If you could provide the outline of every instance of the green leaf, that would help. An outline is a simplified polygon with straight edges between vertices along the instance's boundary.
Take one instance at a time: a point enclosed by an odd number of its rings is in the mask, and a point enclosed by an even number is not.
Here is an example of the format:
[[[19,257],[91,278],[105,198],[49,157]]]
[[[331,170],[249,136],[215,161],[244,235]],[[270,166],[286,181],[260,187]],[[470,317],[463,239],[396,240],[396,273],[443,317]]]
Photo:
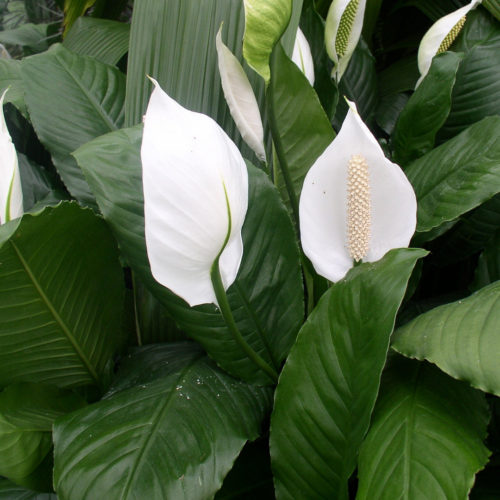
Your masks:
[[[427,254],[423,251],[415,249],[390,250],[380,261],[363,264],[350,270],[344,279],[334,284],[321,300],[302,328],[281,374],[275,397],[275,406],[271,421],[271,455],[278,499],[348,499],[347,481],[356,467],[356,458],[370,423],[370,416],[376,400],[380,380],[397,311],[404,296],[408,280],[417,260]]]
[[[55,459],[54,481],[60,500],[93,500],[104,497],[108,500],[156,499],[165,498],[192,500],[212,498],[246,441],[257,438],[264,418],[270,410],[272,402],[272,389],[248,385],[233,378],[218,368],[197,344],[190,342],[138,348],[125,360],[112,387],[103,400],[81,411],[59,419],[54,425]]]
[[[303,292],[298,250],[290,219],[273,185],[262,171],[252,166],[249,170],[249,206],[243,230],[244,255],[236,281],[228,290],[229,301],[237,324],[244,338],[263,359],[277,370],[288,354],[303,320]],[[191,308],[181,299],[155,281],[151,274],[144,237],[144,222],[142,176],[140,153],[142,126],[136,126],[100,138],[78,150],[75,155],[95,194],[102,212],[120,245],[124,256],[136,274],[158,299],[181,328],[206,348],[208,353],[220,366],[236,376],[255,383],[270,383],[269,379],[247,358],[233,340],[215,306],[209,304]]]
[[[224,480],[223,486],[216,495],[214,500],[275,500],[273,480],[268,444],[267,440],[260,440],[255,443],[247,443],[236,460],[234,465]]]
[[[500,27],[497,20],[483,9],[479,8],[467,14],[467,21],[462,31],[451,48],[455,51],[465,53],[465,57],[460,64],[452,94],[452,105],[450,113],[443,127],[438,134],[438,142],[442,143],[457,135],[471,125],[488,116],[500,115]]]
[[[431,364],[406,359],[401,356],[392,356],[383,376],[380,392],[372,418],[371,427],[360,452],[358,473],[359,487],[356,500],[389,500],[404,498],[419,500],[436,499],[465,499],[474,483],[475,473],[484,467],[491,452],[482,444],[486,437],[489,415],[484,395],[467,384],[453,379]]]
[[[346,71],[343,76],[339,84],[339,94],[356,103],[358,111],[364,122],[370,125],[375,116],[375,113],[379,102],[377,76],[375,68],[375,59],[372,55],[367,45],[361,37],[360,40],[353,54]],[[345,99],[340,98],[338,104],[333,124],[335,129],[339,130],[348,112],[348,106]]]
[[[367,41],[368,44],[371,48],[371,41],[372,35],[376,25],[378,17],[382,4],[382,0],[367,0],[366,2],[362,33],[363,38]]]
[[[435,22],[446,15],[460,8],[470,2],[465,2],[462,0],[412,0],[407,3],[407,5],[414,5],[418,8],[434,22]]]
[[[21,73],[21,61],[11,59],[11,60],[0,58],[0,92],[3,93],[8,87],[9,89],[5,96],[4,103],[11,102],[23,115],[26,119],[28,116],[27,110],[24,98],[24,94]]]
[[[269,66],[269,62],[273,49],[284,33],[291,19],[293,7],[293,0],[244,0],[245,12],[245,33],[243,43],[243,54],[246,61],[256,72],[260,74],[268,85],[271,78],[271,71]]]
[[[396,124],[392,139],[394,151],[392,160],[403,168],[434,148],[436,134],[444,123],[451,109],[451,94],[459,64],[463,57],[463,53],[444,52],[433,59],[429,72],[403,109]]]
[[[500,1],[498,0],[482,0],[482,5],[486,8],[495,16],[497,20],[500,20]]]
[[[124,23],[113,21],[84,17],[80,17],[73,25],[66,36],[63,44],[65,48],[79,55],[92,57],[105,64],[115,66],[128,50],[130,35],[130,25]]]
[[[26,489],[11,482],[7,480],[0,479],[0,500],[57,500],[56,495],[51,493],[39,493],[32,490]]]
[[[297,65],[290,60],[279,43],[275,47],[271,60],[271,69],[272,79],[267,91],[267,100],[269,119],[274,143],[279,160],[279,167],[275,171],[275,182],[281,196],[291,215],[295,217],[295,222],[298,227],[298,206],[304,178],[312,165],[334,139],[335,134],[315,92],[307,79]]]
[[[96,207],[95,200],[83,175],[71,153],[82,145],[99,136],[118,129],[123,125],[124,113],[123,107],[125,96],[125,76],[117,69],[103,64],[91,58],[76,55],[66,49],[61,45],[55,45],[49,52],[24,59],[22,69],[26,103],[37,135],[42,143],[51,153],[54,164],[71,194],[84,206]]]
[[[39,382],[65,387],[102,383],[106,371],[106,366],[117,344],[124,287],[123,277],[115,241],[104,221],[89,210],[80,208],[77,204],[65,202],[56,207],[47,209],[37,215],[25,214],[22,218],[0,227],[0,278],[2,285],[0,292],[1,313],[0,318],[0,388],[18,381]]]
[[[457,223],[443,235],[434,241],[431,248],[433,255],[433,264],[440,266],[448,265],[464,259],[477,252],[485,248],[491,240],[500,226],[500,195],[497,194],[477,208],[470,212],[463,215]]]
[[[500,396],[500,368],[498,362],[498,352],[500,348],[500,339],[498,335],[498,323],[500,319],[500,281],[482,289],[468,298],[436,308],[429,312],[421,315],[394,333],[392,347],[403,355],[421,360],[425,359],[436,364],[445,372],[455,378],[469,382],[474,387]]]
[[[46,51],[50,45],[50,39],[47,32],[49,25],[45,24],[25,24],[17,28],[0,32],[0,43],[16,45],[27,47],[34,52],[38,53]]]
[[[231,116],[222,91],[215,45],[216,36],[222,21],[228,49],[243,63],[242,44],[245,27],[244,7],[241,0],[214,1],[210,0],[163,0],[142,0],[134,5],[128,63],[126,109],[126,127],[142,123],[153,85],[145,75],[155,78],[168,95],[188,109],[206,114],[216,120],[237,145],[245,158],[252,160],[254,153],[243,141]],[[283,38],[283,44],[288,55],[291,55],[302,8],[302,0],[293,0],[293,10],[292,19]],[[245,62],[244,66],[263,112],[265,96],[265,86],[263,80]]]
[[[403,92],[383,98],[380,102],[376,112],[375,118],[377,123],[383,131],[390,135],[391,135],[397,120],[402,110],[408,102],[410,96],[406,92]]]
[[[405,172],[413,186],[418,200],[417,231],[427,232],[445,222],[453,220],[486,201],[500,191],[500,143],[498,139],[500,132],[500,117],[489,117],[472,126],[450,141],[428,153],[411,164]]]
[[[52,426],[55,419],[66,414],[87,406],[86,401],[80,396],[71,391],[40,384],[20,382],[11,386],[0,394],[0,474],[22,486],[40,491],[52,492],[52,465],[53,461]]]
[[[478,290],[490,284],[500,280],[500,232],[497,231],[480,256],[476,270],[474,281],[471,286],[474,290]]]
[[[89,8],[94,4],[96,0],[64,0],[64,24],[65,28],[64,31],[65,36],[66,34],[73,24],[79,17],[84,15],[88,8]]]
[[[383,98],[402,92],[413,91],[420,76],[416,55],[412,55],[400,59],[396,62],[387,68],[378,75],[380,97]]]

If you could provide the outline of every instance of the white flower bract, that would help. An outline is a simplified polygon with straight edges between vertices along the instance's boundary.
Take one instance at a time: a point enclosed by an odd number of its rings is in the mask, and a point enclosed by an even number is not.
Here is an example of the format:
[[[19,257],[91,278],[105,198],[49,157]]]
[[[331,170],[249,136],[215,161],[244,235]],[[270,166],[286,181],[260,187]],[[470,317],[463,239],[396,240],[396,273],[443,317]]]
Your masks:
[[[303,32],[298,27],[292,56],[292,61],[300,68],[302,72],[307,78],[312,86],[314,86],[315,79],[314,66],[313,60],[309,44]]]
[[[212,266],[219,255],[222,280],[225,290],[234,282],[241,262],[243,251],[241,232],[248,204],[248,174],[245,162],[235,145],[215,121],[207,116],[187,110],[169,97],[154,80],[155,88],[150,99],[144,122],[144,131],[141,153],[143,176],[146,245],[152,273],[157,281],[184,299],[192,306],[204,303],[217,303],[210,275]]]
[[[373,262],[383,257],[387,251],[394,248],[407,247],[415,231],[417,206],[414,190],[400,167],[387,159],[378,143],[360,117],[353,103],[349,103],[350,108],[339,134],[310,169],[305,179],[300,201],[300,226],[303,249],[318,273],[333,282],[340,280],[354,264],[352,255],[366,262]],[[352,165],[362,167],[359,188],[353,186]],[[360,194],[359,203],[354,199],[358,190]],[[370,214],[365,213],[367,209],[371,210]]]

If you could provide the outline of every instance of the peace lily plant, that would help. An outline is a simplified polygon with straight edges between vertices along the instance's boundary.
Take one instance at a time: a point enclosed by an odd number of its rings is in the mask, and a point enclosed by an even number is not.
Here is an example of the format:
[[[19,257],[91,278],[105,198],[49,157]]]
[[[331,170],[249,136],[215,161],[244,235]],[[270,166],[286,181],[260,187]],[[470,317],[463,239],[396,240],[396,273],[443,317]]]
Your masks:
[[[8,131],[3,111],[3,106],[6,90],[0,99],[0,106],[2,110],[0,124],[0,150],[1,154],[0,159],[0,225],[23,215],[23,196],[20,177],[17,154]]]
[[[334,67],[332,71],[332,76],[338,83],[346,70],[349,62],[361,35],[366,4],[366,0],[333,0],[328,13],[325,26],[325,41],[328,54],[334,63]]]
[[[334,282],[343,278],[349,269],[361,261],[372,262],[381,259],[390,249],[407,247],[415,231],[417,206],[414,190],[400,167],[387,159],[377,141],[359,115],[354,103],[348,101],[349,110],[341,129],[336,137],[310,169],[305,179],[300,200],[300,223],[303,249],[319,274]]]
[[[314,66],[313,60],[309,44],[305,36],[300,28],[298,27],[292,55],[292,61],[300,68],[302,72],[307,78],[312,86],[314,86],[315,79]]]
[[[469,4],[445,16],[437,21],[427,32],[424,36],[420,44],[418,54],[418,65],[421,76],[417,83],[416,87],[418,87],[423,79],[427,74],[430,68],[433,57],[443,52],[447,51],[461,31],[465,23],[467,14],[478,6],[482,0],[472,0]]]

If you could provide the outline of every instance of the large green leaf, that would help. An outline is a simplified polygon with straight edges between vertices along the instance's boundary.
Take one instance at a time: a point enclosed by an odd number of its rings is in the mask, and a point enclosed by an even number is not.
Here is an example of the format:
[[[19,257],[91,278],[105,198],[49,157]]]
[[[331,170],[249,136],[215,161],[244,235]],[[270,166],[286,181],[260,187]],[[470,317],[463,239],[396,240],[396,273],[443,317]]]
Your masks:
[[[486,437],[489,415],[484,395],[467,384],[453,379],[431,364],[406,359],[401,356],[392,356],[383,376],[380,392],[372,418],[371,427],[360,452],[358,473],[359,487],[356,500],[381,500],[410,499],[414,500],[465,499],[474,483],[475,473],[484,467],[490,453],[483,443]]]
[[[408,102],[410,96],[405,92],[400,92],[400,93],[385,97],[381,100],[377,109],[375,118],[377,123],[387,134],[391,135],[398,118],[402,110]]]
[[[498,0],[483,0],[482,3],[497,19],[498,20],[500,20],[500,1]]]
[[[416,55],[412,55],[398,60],[379,74],[379,90],[381,99],[401,92],[413,91],[420,76]]]
[[[82,205],[95,207],[95,199],[71,153],[82,145],[99,136],[121,128],[124,119],[125,77],[118,69],[101,63],[89,57],[80,56],[67,50],[61,45],[56,45],[46,53],[24,59],[22,69],[25,99],[36,132],[43,145],[50,151],[53,161],[69,191]]]
[[[500,143],[498,139],[500,132],[500,117],[489,117],[472,126],[450,141],[428,153],[411,164],[405,172],[414,187],[418,202],[418,213],[417,232],[427,232],[447,221],[451,221],[486,201],[500,191]]]
[[[86,401],[74,392],[47,385],[20,382],[10,386],[0,394],[0,474],[23,486],[39,491],[52,492],[52,466],[53,462],[52,425],[55,419],[66,414],[86,406]]]
[[[451,95],[455,80],[457,70],[463,54],[456,54],[452,52],[444,52],[433,59],[429,72],[403,109],[396,124],[392,138],[393,148],[393,161],[404,168],[413,161],[434,148],[436,134],[446,120],[451,108]]]
[[[339,94],[356,103],[358,111],[364,122],[370,125],[375,116],[375,113],[379,102],[377,76],[375,66],[375,59],[372,55],[367,45],[362,38],[361,38],[353,54],[346,71],[343,76],[339,84]],[[348,111],[348,105],[344,98],[340,98],[338,104],[333,124],[336,130],[339,130]]]
[[[7,480],[0,479],[0,500],[57,500],[56,495],[51,493],[39,493],[32,490],[26,489],[11,482]]]
[[[291,19],[293,7],[293,0],[244,0],[245,10],[245,32],[243,42],[243,55],[248,64],[258,73],[263,77],[267,85],[271,78],[271,71],[269,65],[269,61],[274,47],[284,33]]]
[[[481,7],[467,14],[467,21],[462,31],[452,47],[454,51],[465,53],[465,57],[460,64],[452,94],[452,107],[449,115],[437,138],[439,142],[443,142],[457,135],[471,125],[488,116],[500,115],[500,27],[498,21]]]
[[[0,43],[25,46],[36,53],[43,52],[49,48],[50,40],[47,33],[49,25],[45,24],[25,24],[17,28],[0,32]]]
[[[254,157],[253,151],[243,142],[229,111],[221,87],[215,43],[216,35],[223,21],[227,47],[243,64],[242,43],[245,27],[244,6],[242,0],[148,0],[135,1],[132,23],[128,64],[126,108],[126,126],[141,124],[150,97],[152,86],[146,75],[155,78],[169,95],[186,108],[207,114],[219,123],[241,150],[244,157],[250,160]],[[302,8],[302,0],[293,0],[292,20],[282,40],[287,53],[291,55]],[[264,81],[244,62],[245,69],[263,111],[264,105]]]
[[[106,366],[117,344],[124,288],[124,282],[115,241],[104,221],[87,209],[83,209],[76,204],[65,202],[54,208],[49,207],[37,215],[26,214],[22,218],[0,227],[0,302],[1,306],[0,325],[0,388],[17,381],[45,382],[62,387],[72,387],[89,384],[100,384],[106,372]]]
[[[125,360],[112,387],[103,400],[83,410],[57,420],[54,429],[55,455],[54,483],[60,500],[94,500],[101,497],[110,500],[152,499],[203,500],[213,497],[246,441],[258,438],[263,420],[270,410],[272,402],[272,390],[249,385],[233,378],[218,368],[197,344],[191,342],[138,348]]]
[[[9,89],[5,96],[4,103],[10,102],[27,118],[27,111],[24,99],[24,94],[21,73],[21,61],[11,59],[9,60],[0,58],[0,92],[3,93],[7,88]]]
[[[114,21],[84,17],[80,17],[73,25],[66,36],[63,44],[65,48],[79,55],[92,57],[103,63],[111,65],[116,65],[121,58],[128,50],[130,35],[130,25]]]
[[[228,290],[229,301],[237,324],[244,338],[263,359],[277,370],[288,354],[303,320],[303,292],[298,250],[289,216],[275,189],[264,173],[254,167],[249,167],[249,206],[243,230],[244,255],[236,281]],[[217,363],[234,375],[255,383],[269,383],[269,379],[245,356],[230,335],[214,305],[205,305],[191,308],[181,299],[155,281],[151,274],[144,236],[144,222],[142,176],[139,148],[141,143],[142,127],[136,126],[100,138],[81,148],[75,154],[97,198],[101,211],[114,233],[125,257],[139,278],[162,303],[181,328],[202,344]]]
[[[279,160],[279,166],[275,170],[275,181],[281,196],[291,215],[295,217],[295,222],[298,227],[298,205],[305,176],[312,165],[334,139],[335,134],[316,93],[298,66],[288,58],[281,45],[277,43],[271,59],[271,69],[272,79],[267,91],[267,101],[269,117],[274,144]]]
[[[65,28],[64,32],[66,34],[73,24],[79,17],[84,15],[87,9],[91,7],[95,2],[97,0],[64,0],[64,24]]]
[[[334,284],[323,297],[301,330],[280,377],[275,397],[275,406],[271,421],[271,454],[278,499],[348,499],[347,482],[355,468],[357,455],[369,426],[371,413],[373,409],[397,311],[403,299],[408,280],[418,258],[423,257],[427,252],[415,249],[391,250],[384,258],[374,263],[367,263],[351,269],[344,279]]]
[[[498,362],[498,354],[500,347],[500,338],[498,334],[498,326],[500,319],[500,282],[495,282],[469,297],[437,308],[418,317],[394,333],[392,345],[395,350],[406,356],[421,360],[425,359],[436,364],[445,372],[457,379],[468,381],[472,386],[500,396],[500,366]]]

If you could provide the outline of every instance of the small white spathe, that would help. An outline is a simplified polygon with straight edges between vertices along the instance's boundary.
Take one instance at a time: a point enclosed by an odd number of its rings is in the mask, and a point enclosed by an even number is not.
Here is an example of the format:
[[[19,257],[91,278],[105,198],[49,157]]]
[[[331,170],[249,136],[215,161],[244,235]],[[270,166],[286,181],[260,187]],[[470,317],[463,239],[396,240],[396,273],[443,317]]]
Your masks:
[[[312,86],[314,86],[315,77],[313,60],[309,44],[303,32],[298,27],[295,42],[292,57],[292,61],[300,68],[302,72],[307,78]]]
[[[2,109],[0,123],[0,221],[0,225],[22,216],[24,212],[23,205],[23,196],[19,170],[17,154],[6,125],[3,109],[4,99],[8,89],[4,91],[0,100],[0,108]]]
[[[431,66],[432,60],[437,53],[442,43],[451,31],[457,24],[468,12],[476,7],[483,0],[472,0],[469,4],[445,16],[437,21],[427,32],[424,36],[420,44],[418,54],[418,65],[421,76],[417,83],[416,87],[418,87],[423,79],[427,74]]]
[[[362,32],[364,16],[366,4],[366,0],[359,0],[354,18],[351,26],[341,25],[342,17],[352,0],[333,0],[328,13],[325,26],[325,40],[327,52],[329,56],[334,63],[334,67],[332,73],[332,77],[336,79],[337,83],[339,82],[346,70],[351,57],[359,41]],[[345,53],[341,55],[337,53],[336,45],[337,37],[344,36],[347,41]]]
[[[355,105],[348,101],[350,108],[338,135],[310,169],[305,179],[300,201],[300,226],[303,249],[318,273],[333,282],[341,280],[353,265],[353,258],[349,255],[347,227],[348,165],[353,156],[361,155],[368,163],[371,198],[371,229],[369,251],[362,261],[369,262],[376,261],[383,257],[387,251],[394,248],[407,247],[416,227],[417,202],[413,188],[400,167],[387,159],[378,143],[358,114]]]
[[[232,53],[224,44],[221,37],[222,25],[216,37],[216,45],[218,56],[219,69],[223,91],[232,116],[244,140],[261,161],[266,161],[266,154],[264,146],[264,132],[259,107],[252,88],[247,76],[243,68],[236,57]]]
[[[184,299],[192,306],[204,303],[217,303],[210,276],[211,267],[220,254],[220,270],[225,290],[234,282],[241,262],[243,251],[241,231],[248,205],[248,175],[245,162],[235,145],[215,121],[207,116],[187,110],[167,95],[153,79],[155,85],[144,120],[144,131],[141,153],[143,176],[146,245],[152,273],[156,280]]]

